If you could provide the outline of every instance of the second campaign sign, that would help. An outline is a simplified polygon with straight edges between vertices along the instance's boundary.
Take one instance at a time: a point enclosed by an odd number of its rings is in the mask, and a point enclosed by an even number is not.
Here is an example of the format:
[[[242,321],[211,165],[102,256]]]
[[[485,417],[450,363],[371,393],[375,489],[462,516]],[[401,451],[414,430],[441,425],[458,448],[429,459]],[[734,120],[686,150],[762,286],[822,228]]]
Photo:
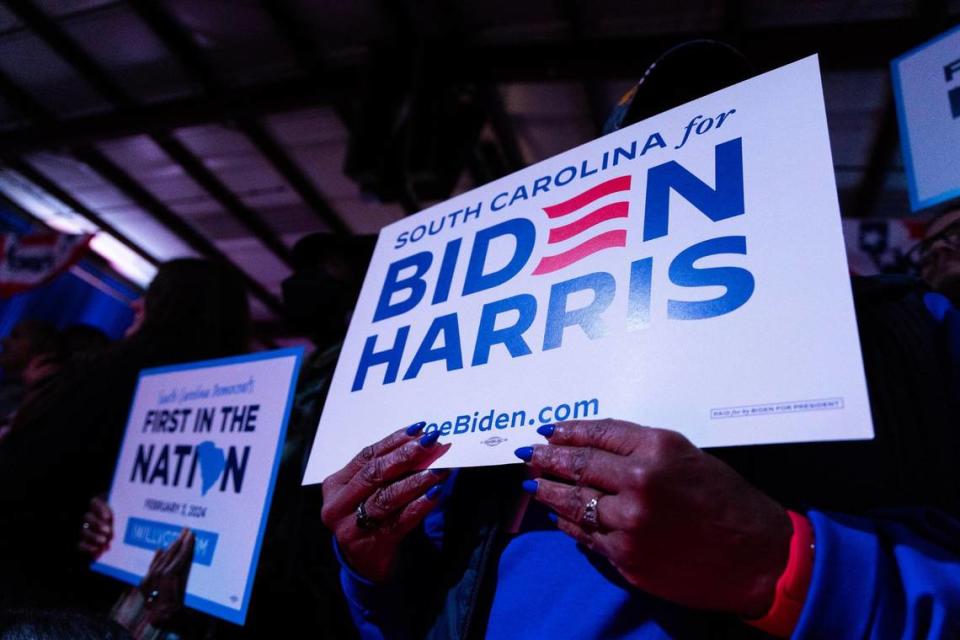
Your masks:
[[[321,419],[305,482],[320,482],[366,446],[404,425],[423,420],[453,446],[437,463],[446,467],[515,463],[514,448],[543,441],[535,428],[555,421],[609,417],[680,431],[700,446],[870,438],[872,426],[851,294],[817,57],[810,57],[712,94],[593,141],[385,227],[380,234]]]
[[[186,605],[242,625],[245,619],[302,354],[299,348],[151,369],[141,372],[108,501],[114,513],[115,540],[92,568],[136,585],[146,573],[156,550],[167,547],[184,527],[194,531],[195,550],[185,598]]]

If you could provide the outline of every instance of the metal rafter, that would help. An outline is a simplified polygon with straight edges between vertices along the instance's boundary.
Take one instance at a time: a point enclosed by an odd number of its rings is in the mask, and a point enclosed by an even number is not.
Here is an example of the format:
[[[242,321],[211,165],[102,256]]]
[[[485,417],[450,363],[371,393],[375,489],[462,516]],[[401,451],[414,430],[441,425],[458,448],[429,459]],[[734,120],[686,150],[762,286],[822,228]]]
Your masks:
[[[290,6],[288,0],[260,0],[260,7],[270,18],[275,28],[281,35],[296,57],[298,64],[307,74],[307,80],[302,84],[328,85],[331,79],[338,76],[325,64],[324,55],[318,45],[313,33],[307,27],[305,21],[299,19],[294,8]],[[349,131],[353,124],[353,117],[348,107],[346,97],[341,90],[329,94],[329,103],[340,119],[345,128]],[[358,74],[354,71],[351,75],[350,83]],[[342,88],[349,85],[341,85]]]
[[[88,115],[42,125],[34,125],[0,134],[0,149],[10,153],[23,154],[40,150],[55,149],[138,135],[147,135],[157,132],[226,120],[231,121],[296,110],[330,102],[332,89],[347,82],[339,78],[346,72],[324,76],[329,86],[299,78],[267,83],[256,88],[231,90],[217,96],[201,95],[177,98],[109,113]]]
[[[4,4],[29,29],[33,32],[74,69],[105,98],[116,106],[124,107],[133,105],[133,100],[114,82],[102,71],[98,63],[57,25],[53,20],[30,0],[9,0]]]
[[[135,102],[122,87],[106,74],[96,61],[64,32],[59,25],[29,0],[12,0],[8,5],[18,18],[105,97],[120,109],[135,106]],[[275,232],[253,211],[247,207],[188,148],[171,135],[164,133],[152,134],[152,139],[179,164],[192,179],[199,184],[287,266],[292,266],[292,253]]]
[[[4,161],[7,166],[17,172],[103,231],[107,232],[123,245],[151,264],[158,265],[159,261],[115,227],[93,211],[24,159],[11,156]],[[29,119],[46,126],[56,121],[52,112],[5,75],[0,72],[0,92],[18,111]],[[46,226],[44,222],[20,206],[16,207]]]
[[[89,147],[75,150],[75,155],[82,162],[89,166],[139,207],[147,212],[170,229],[198,253],[232,267],[242,276],[253,295],[272,311],[278,314],[282,313],[282,303],[258,281],[253,278],[237,265],[211,241],[171,210],[137,181],[100,151]]]
[[[260,0],[259,6],[270,18],[296,57],[299,65],[311,75],[315,75],[326,71],[323,57],[312,36],[306,27],[304,22],[298,19],[294,11],[286,0]]]
[[[191,35],[177,20],[171,13],[154,0],[139,0],[130,3],[129,7],[142,20],[164,45],[168,51],[178,62],[182,70],[196,81],[204,92],[215,94],[221,93],[223,88],[216,72],[208,63]]]
[[[78,147],[73,154],[80,159],[89,160],[88,165],[182,240],[200,254],[228,265],[241,275],[255,297],[275,313],[282,312],[282,306],[278,299],[234,263],[205,237],[171,211],[96,149],[92,147]],[[156,260],[130,239],[28,163],[15,157],[8,148],[0,146],[7,159],[7,164],[72,209],[115,237],[120,242],[152,263],[157,264]],[[0,93],[23,114],[42,128],[55,126],[57,116],[5,76],[0,76]],[[27,6],[25,15],[34,16]],[[18,6],[29,3],[17,2]]]
[[[172,135],[164,133],[152,135],[152,140],[175,162],[182,168],[187,175],[227,210],[270,250],[275,255],[288,265],[292,265],[292,252],[264,221],[258,214],[244,204],[203,162]]]
[[[637,79],[639,60],[651,60],[682,40],[701,38],[726,40],[726,28],[714,30],[684,33],[586,37],[578,47],[572,47],[568,41],[536,41],[507,44],[478,44],[464,47],[463,77],[472,78],[483,72],[498,82],[542,80],[546,78],[558,80],[577,80],[588,74],[597,79]],[[860,69],[886,69],[890,59],[919,43],[911,30],[905,28],[902,20],[890,19],[865,22],[745,28],[740,31],[740,48],[751,59],[772,68],[814,53],[820,53],[822,68],[829,70]]]
[[[6,165],[17,172],[78,214],[102,230],[108,233],[132,251],[154,266],[158,266],[160,261],[131,240],[119,230],[72,195],[24,159],[15,159],[6,162]]]
[[[37,122],[40,128],[49,126],[55,122],[53,114],[35,98],[5,74],[0,71],[0,95],[18,112],[32,122]],[[7,150],[1,143],[0,149]]]
[[[176,98],[153,104],[134,106],[111,113],[84,116],[43,126],[36,125],[0,134],[0,148],[5,152],[22,154],[39,150],[61,148],[165,130],[289,111],[336,102],[353,84],[363,64],[323,69],[320,81],[302,77],[274,81],[252,88],[232,89],[217,97],[204,95]],[[490,84],[506,82],[543,80],[544,76],[558,80],[579,80],[586,72],[598,79],[637,79],[637,60],[651,59],[677,42],[677,35],[645,36],[590,38],[576,49],[563,42],[465,45],[459,63],[463,79]],[[775,66],[819,50],[823,70],[864,69],[886,69],[889,60],[921,41],[901,20],[881,20],[859,23],[753,29],[740,31],[740,48],[753,59]],[[728,32],[724,31],[685,34],[685,38],[704,37],[725,39]],[[506,156],[514,153],[505,147]]]
[[[88,253],[85,259],[96,269],[111,272],[111,277],[115,278],[134,291],[142,292],[145,288],[128,278],[121,273],[112,268],[108,260],[95,253]],[[76,265],[70,269],[71,273],[93,286],[125,303],[130,303],[131,299],[79,266]],[[37,217],[31,212],[4,193],[0,192],[0,202],[13,212],[34,223],[38,224],[45,229],[56,231],[43,220]]]
[[[199,83],[205,93],[214,97],[221,95],[226,91],[216,72],[191,36],[168,11],[153,0],[142,0],[130,6],[154,32],[170,52],[179,62],[182,69]],[[235,125],[321,220],[336,233],[349,233],[349,228],[282,147],[276,142],[264,126],[254,118],[240,117],[235,119]]]

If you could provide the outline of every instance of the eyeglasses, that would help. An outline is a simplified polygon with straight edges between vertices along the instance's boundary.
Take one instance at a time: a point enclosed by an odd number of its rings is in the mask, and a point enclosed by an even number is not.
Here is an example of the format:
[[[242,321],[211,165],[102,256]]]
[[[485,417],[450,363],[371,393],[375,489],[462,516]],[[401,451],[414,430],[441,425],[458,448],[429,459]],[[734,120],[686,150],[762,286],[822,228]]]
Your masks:
[[[909,249],[904,256],[909,264],[919,269],[929,259],[931,251],[935,245],[942,242],[955,249],[960,249],[960,220],[949,225],[932,236],[919,242]]]

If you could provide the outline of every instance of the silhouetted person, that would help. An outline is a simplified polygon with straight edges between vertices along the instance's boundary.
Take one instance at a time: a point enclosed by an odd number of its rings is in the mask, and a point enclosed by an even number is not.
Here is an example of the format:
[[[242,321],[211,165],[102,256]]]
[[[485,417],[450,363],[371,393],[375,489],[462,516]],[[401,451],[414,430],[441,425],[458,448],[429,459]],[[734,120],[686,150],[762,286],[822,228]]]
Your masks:
[[[139,329],[95,358],[67,365],[46,390],[20,409],[10,434],[0,445],[0,511],[5,525],[0,535],[0,608],[11,603],[48,606],[71,602],[88,591],[77,593],[76,582],[89,574],[75,553],[77,531],[89,499],[109,488],[138,373],[144,368],[221,357],[248,350],[249,310],[243,283],[235,273],[215,263],[196,259],[182,259],[163,264],[146,294]]]
[[[300,373],[258,571],[254,597],[243,637],[262,637],[272,632],[279,615],[306,636],[348,638],[355,634],[339,590],[338,577],[339,566],[333,555],[331,537],[320,521],[320,486],[300,486],[304,469],[344,336],[366,272],[376,239],[373,235],[342,237],[327,233],[316,233],[300,239],[294,247],[294,273],[283,282],[283,296],[287,320],[297,332],[310,338],[317,349],[304,359]]]
[[[18,408],[23,398],[27,385],[24,380],[24,375],[33,360],[44,355],[56,353],[58,346],[58,337],[56,328],[45,322],[34,320],[21,320],[12,330],[9,335],[0,340],[0,367],[3,371],[3,380],[0,384],[0,419],[4,419]]]

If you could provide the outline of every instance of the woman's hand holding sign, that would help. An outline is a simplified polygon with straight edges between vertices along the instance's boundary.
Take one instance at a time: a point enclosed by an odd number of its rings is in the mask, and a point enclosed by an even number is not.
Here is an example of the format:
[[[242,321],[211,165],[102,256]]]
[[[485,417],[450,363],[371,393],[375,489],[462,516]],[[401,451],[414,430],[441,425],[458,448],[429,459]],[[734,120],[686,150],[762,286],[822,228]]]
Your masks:
[[[118,601],[111,613],[113,619],[128,629],[135,638],[156,637],[158,628],[172,621],[175,615],[182,609],[195,551],[195,535],[188,529],[182,529],[178,536],[164,549],[156,550],[147,573],[137,588],[130,590]]]
[[[109,549],[113,536],[113,512],[107,503],[100,497],[93,497],[91,501],[81,527],[80,536],[78,547],[80,551],[95,559]]]
[[[195,544],[195,537],[192,531],[184,528],[175,540],[165,549],[156,551],[148,571],[138,588],[146,599],[147,616],[151,624],[159,625],[168,621],[181,609],[194,556]]]
[[[612,420],[566,422],[539,428],[550,444],[517,449],[517,455],[545,478],[525,482],[523,487],[558,514],[558,527],[591,549],[605,556],[630,584],[658,596],[692,608],[728,611],[747,617],[761,617],[773,603],[776,583],[787,562],[792,526],[785,509],[750,484],[725,463],[699,449],[679,433]]]
[[[445,453],[450,445],[437,445],[438,430],[418,438],[425,425],[421,422],[393,433],[375,444],[365,448],[344,467],[327,478],[323,483],[324,506],[322,512],[323,522],[334,534],[344,558],[356,572],[373,581],[383,581],[389,577],[400,542],[419,524],[435,505],[440,492],[439,485],[449,472],[423,470]]]

